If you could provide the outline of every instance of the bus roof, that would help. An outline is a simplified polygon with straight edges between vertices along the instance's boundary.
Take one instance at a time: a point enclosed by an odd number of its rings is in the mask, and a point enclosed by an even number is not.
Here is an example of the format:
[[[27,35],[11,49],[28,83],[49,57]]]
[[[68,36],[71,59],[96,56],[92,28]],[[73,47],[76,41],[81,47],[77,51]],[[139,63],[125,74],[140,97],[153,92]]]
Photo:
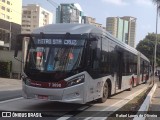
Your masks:
[[[128,45],[127,44],[122,42],[116,38],[108,32],[103,29],[93,26],[95,25],[85,24],[69,23],[58,23],[56,24],[49,24],[45,26],[41,27],[38,28],[33,30],[32,34],[40,34],[42,32],[45,34],[66,34],[68,32],[71,34],[78,34],[91,33],[95,34],[93,33],[98,33],[103,35],[107,37],[114,42],[121,46],[125,49],[126,49],[136,55],[138,55],[140,53],[142,58],[143,58],[148,61],[149,61],[147,57],[146,57],[141,53],[132,47]]]
[[[43,32],[45,34],[66,34],[68,32],[71,34],[76,34],[91,33],[96,33],[101,31],[97,31],[98,28],[92,25],[88,24],[79,24],[63,23],[59,23],[57,24],[51,24],[41,27],[40,27],[36,29],[34,29],[32,33],[35,34],[40,34],[38,33]]]
[[[149,62],[150,62],[148,58],[140,52],[138,53],[140,53],[140,57]]]

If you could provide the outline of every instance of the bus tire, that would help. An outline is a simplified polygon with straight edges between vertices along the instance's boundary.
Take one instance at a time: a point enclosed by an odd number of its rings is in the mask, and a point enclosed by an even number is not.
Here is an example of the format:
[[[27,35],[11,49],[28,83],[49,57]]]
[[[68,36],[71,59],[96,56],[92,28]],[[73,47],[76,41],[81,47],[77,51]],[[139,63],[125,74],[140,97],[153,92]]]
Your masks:
[[[105,82],[103,88],[103,93],[102,97],[98,99],[98,102],[103,103],[107,100],[109,94],[108,93],[109,91],[108,84],[109,83]]]

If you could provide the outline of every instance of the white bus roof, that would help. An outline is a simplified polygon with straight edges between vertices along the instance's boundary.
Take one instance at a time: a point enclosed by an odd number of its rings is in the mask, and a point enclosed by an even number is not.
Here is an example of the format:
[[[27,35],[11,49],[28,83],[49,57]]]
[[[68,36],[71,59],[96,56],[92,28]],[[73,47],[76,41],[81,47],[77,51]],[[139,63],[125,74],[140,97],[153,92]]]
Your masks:
[[[67,32],[71,34],[76,34],[93,33],[97,33],[102,34],[106,36],[111,40],[114,42],[115,42],[124,48],[136,55],[138,55],[138,53],[140,53],[142,58],[143,58],[148,61],[149,61],[147,57],[146,57],[141,53],[137,51],[137,50],[130,46],[120,41],[116,38],[113,36],[108,32],[100,28],[93,26],[95,25],[85,24],[69,23],[58,23],[56,24],[49,24],[45,26],[41,27],[38,28],[33,30],[32,34],[40,34],[42,32],[45,34],[66,34]]]
[[[89,24],[79,24],[63,23],[60,23],[56,24],[51,24],[41,27],[40,27],[36,29],[34,29],[32,33],[35,34],[40,34],[38,33],[43,32],[45,34],[66,34],[66,32],[69,32],[71,34],[76,34],[91,33],[96,33],[97,27],[94,26]]]

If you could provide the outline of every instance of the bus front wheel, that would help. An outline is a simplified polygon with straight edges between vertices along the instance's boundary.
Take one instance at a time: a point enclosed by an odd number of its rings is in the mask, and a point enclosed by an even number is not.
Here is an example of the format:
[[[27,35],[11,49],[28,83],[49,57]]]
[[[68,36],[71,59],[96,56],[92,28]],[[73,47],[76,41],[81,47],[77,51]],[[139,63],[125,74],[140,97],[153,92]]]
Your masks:
[[[98,102],[103,103],[107,100],[108,96],[108,89],[109,91],[108,87],[108,83],[106,81],[103,87],[103,93],[102,97],[98,99]]]

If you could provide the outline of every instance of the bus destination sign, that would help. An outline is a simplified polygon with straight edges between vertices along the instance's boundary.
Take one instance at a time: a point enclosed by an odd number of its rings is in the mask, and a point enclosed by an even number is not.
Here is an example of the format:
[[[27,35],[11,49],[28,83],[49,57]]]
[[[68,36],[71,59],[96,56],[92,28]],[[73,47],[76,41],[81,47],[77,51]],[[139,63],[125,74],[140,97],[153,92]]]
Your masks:
[[[78,41],[76,40],[72,40],[66,39],[68,40],[56,39],[37,39],[33,41],[35,42],[33,43],[40,45],[78,45]]]

